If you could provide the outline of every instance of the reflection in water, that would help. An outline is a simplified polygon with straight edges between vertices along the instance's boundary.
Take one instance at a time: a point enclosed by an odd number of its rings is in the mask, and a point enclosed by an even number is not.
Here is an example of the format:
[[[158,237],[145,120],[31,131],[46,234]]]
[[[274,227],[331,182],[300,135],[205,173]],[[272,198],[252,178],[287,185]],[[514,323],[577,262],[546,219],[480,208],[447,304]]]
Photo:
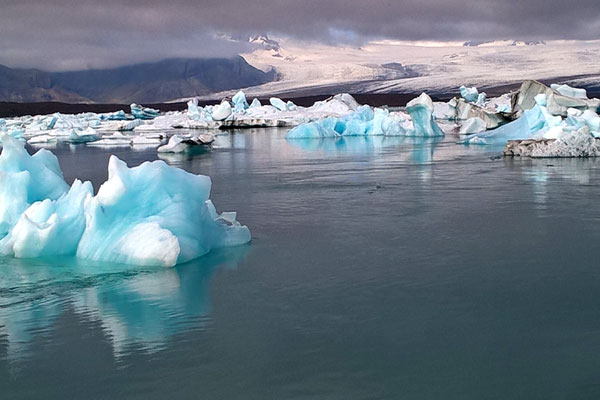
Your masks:
[[[61,314],[70,309],[82,318],[98,322],[111,342],[115,356],[122,356],[132,344],[149,352],[161,349],[172,335],[185,330],[201,328],[206,322],[210,311],[210,302],[208,296],[209,281],[217,269],[225,267],[235,268],[249,250],[249,246],[241,246],[212,252],[197,260],[168,269],[143,269],[113,265],[81,265],[80,261],[68,259],[52,262],[0,259],[0,338],[7,342],[7,357],[12,360],[27,357],[29,347],[36,337],[51,331],[53,324]]]
[[[433,162],[433,156],[436,146],[444,139],[440,138],[426,138],[399,136],[354,136],[352,137],[347,137],[316,139],[286,139],[288,143],[303,150],[311,152],[318,151],[335,154],[353,153],[362,154],[373,154],[385,148],[393,146],[410,146],[411,150],[411,158],[410,162],[413,164],[427,164]]]
[[[528,158],[505,158],[504,163],[506,167],[516,170],[523,175],[525,179],[533,184],[534,196],[536,204],[536,209],[539,213],[539,216],[544,216],[543,210],[547,210],[548,196],[549,189],[560,180],[568,181],[580,185],[593,185],[597,180],[598,160],[594,158],[555,158],[551,159],[547,158],[540,158],[536,159]]]

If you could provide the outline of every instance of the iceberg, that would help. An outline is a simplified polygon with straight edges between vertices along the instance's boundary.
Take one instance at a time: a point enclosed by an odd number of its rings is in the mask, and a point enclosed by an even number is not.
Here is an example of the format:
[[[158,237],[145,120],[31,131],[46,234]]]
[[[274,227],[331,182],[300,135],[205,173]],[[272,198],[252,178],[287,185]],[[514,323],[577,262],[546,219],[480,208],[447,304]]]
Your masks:
[[[460,125],[459,134],[469,135],[467,134],[474,134],[486,131],[487,130],[487,126],[485,121],[478,117],[470,118]]]
[[[469,87],[461,86],[459,89],[461,97],[470,103],[474,103],[478,101],[479,95],[478,89],[475,87]]]
[[[278,110],[281,111],[288,111],[287,106],[287,105],[284,101],[280,99],[275,97],[271,97],[269,100],[270,104]]]
[[[420,96],[410,101],[406,106],[406,110],[410,115],[412,119],[414,127],[414,134],[408,136],[430,137],[443,136],[445,135],[435,122],[433,114],[434,108],[433,101],[426,93],[422,93]]]
[[[226,119],[231,115],[233,110],[232,109],[230,104],[227,100],[223,100],[220,104],[212,109],[212,119],[216,121],[222,121]]]
[[[155,118],[161,114],[159,110],[149,108],[145,108],[142,106],[132,103],[130,106],[131,110],[131,114],[137,119],[144,120],[150,120]]]
[[[41,257],[63,255],[101,262],[170,267],[200,257],[213,249],[244,244],[250,241],[250,230],[236,221],[236,213],[218,213],[209,198],[211,182],[209,177],[192,174],[168,165],[162,161],[146,162],[132,169],[114,155],[109,159],[108,178],[94,197],[91,183],[76,180],[70,188],[64,179],[56,158],[51,152],[41,149],[31,157],[21,142],[3,134],[3,150],[0,156],[0,255],[19,257]]]
[[[595,137],[600,137],[600,116],[595,112],[588,109],[584,111],[573,108],[566,109],[566,119],[560,115],[556,115],[551,112],[550,104],[547,93],[539,93],[534,96],[535,106],[523,112],[518,119],[494,130],[474,135],[458,143],[471,144],[504,144],[508,141],[535,139],[558,139],[577,131],[583,132],[580,128],[587,127],[586,134]],[[567,143],[573,143],[570,139]]]
[[[582,88],[574,88],[568,85],[564,84],[560,85],[561,84],[551,84],[551,89],[556,91],[562,95],[570,97],[583,99],[587,99],[587,91]]]
[[[546,138],[538,140],[509,141],[505,147],[503,153],[504,156],[516,156],[538,158],[549,158],[596,157],[600,156],[600,139],[595,138],[591,133],[589,127],[585,126],[575,131],[569,131],[565,132],[558,129],[556,133],[553,133],[554,138]]]
[[[215,136],[209,132],[205,134],[191,137],[185,137],[178,135],[174,135],[169,139],[168,143],[162,146],[158,147],[157,151],[160,153],[179,153],[184,152],[194,147],[198,146],[207,147],[211,145],[215,141]]]
[[[244,92],[240,90],[234,95],[232,99],[233,107],[234,112],[242,112],[246,109],[250,107],[246,99],[245,93]]]
[[[424,93],[407,104],[406,110],[410,116],[400,112],[392,113],[387,110],[379,108],[374,109],[366,105],[358,107],[353,113],[340,117],[330,117],[298,125],[287,133],[286,139],[310,139],[345,136],[377,136],[381,135],[392,136],[404,136],[433,137],[444,136],[443,132],[435,122],[433,115],[434,108],[432,99]]]

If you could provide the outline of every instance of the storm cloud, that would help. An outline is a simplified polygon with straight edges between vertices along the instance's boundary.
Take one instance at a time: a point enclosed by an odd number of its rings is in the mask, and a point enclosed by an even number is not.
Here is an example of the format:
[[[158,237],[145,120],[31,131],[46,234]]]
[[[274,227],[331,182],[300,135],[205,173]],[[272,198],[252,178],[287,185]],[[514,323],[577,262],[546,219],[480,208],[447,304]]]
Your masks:
[[[394,1],[388,0],[232,0],[210,1],[171,0],[167,1],[127,0],[0,0],[0,63],[15,67],[34,67],[58,70],[85,68],[99,68],[172,57],[225,57],[249,50],[249,44],[222,39],[216,34],[225,33],[238,37],[265,32],[310,41],[333,43],[342,42],[360,43],[373,39],[422,40],[448,41],[510,39],[529,40],[576,39],[600,39],[600,7],[597,0],[584,0],[569,2],[562,0],[481,0],[477,1],[449,0]]]

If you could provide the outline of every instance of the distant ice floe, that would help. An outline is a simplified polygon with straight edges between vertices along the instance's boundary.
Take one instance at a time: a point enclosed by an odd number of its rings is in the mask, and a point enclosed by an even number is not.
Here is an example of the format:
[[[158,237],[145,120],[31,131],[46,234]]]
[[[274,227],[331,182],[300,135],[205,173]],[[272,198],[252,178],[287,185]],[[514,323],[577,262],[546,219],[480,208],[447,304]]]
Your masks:
[[[513,94],[512,103],[516,120],[491,131],[476,134],[461,141],[466,144],[505,144],[509,141],[526,141],[522,143],[510,143],[504,151],[504,155],[511,155],[541,157],[586,157],[598,155],[596,142],[600,136],[600,117],[597,112],[600,105],[599,99],[588,99],[585,90],[570,87],[566,85],[548,87],[536,81],[525,81],[519,91]],[[568,96],[564,93],[576,96]]]
[[[353,113],[340,117],[330,117],[300,125],[290,130],[286,136],[287,139],[313,139],[346,136],[376,136],[381,135],[396,136],[438,137],[444,135],[443,131],[439,128],[433,117],[434,107],[432,100],[427,94],[423,93],[418,97],[410,101],[406,107],[406,113],[398,112],[390,113],[388,109],[375,108],[365,105],[358,107]]]
[[[218,214],[209,198],[211,182],[209,177],[189,173],[160,161],[146,162],[136,167],[130,168],[115,156],[110,157],[108,169],[108,179],[94,196],[91,183],[77,180],[70,186],[65,182],[56,157],[51,152],[41,149],[31,157],[24,148],[22,142],[7,135],[2,135],[3,148],[0,158],[0,255],[29,258],[66,255],[94,261],[139,265],[171,266],[198,258],[213,249],[243,244],[250,241],[250,230],[238,223],[234,212]]]

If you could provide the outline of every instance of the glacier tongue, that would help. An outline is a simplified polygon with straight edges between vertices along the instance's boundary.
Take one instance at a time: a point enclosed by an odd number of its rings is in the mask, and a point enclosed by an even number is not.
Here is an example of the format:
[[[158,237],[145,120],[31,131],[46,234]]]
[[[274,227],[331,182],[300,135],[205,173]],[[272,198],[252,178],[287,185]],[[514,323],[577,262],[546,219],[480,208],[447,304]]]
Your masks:
[[[209,177],[194,174],[172,167],[161,161],[150,162],[131,168],[113,155],[109,162],[109,178],[94,197],[91,183],[75,181],[70,188],[64,180],[56,158],[50,151],[41,150],[31,157],[25,150],[22,143],[4,134],[2,138],[4,146],[0,159],[0,254],[17,257],[36,257],[62,255],[75,255],[81,258],[97,261],[139,265],[155,265],[168,267],[200,257],[215,248],[244,244],[250,241],[250,231],[236,221],[234,213],[218,214],[209,198],[211,182]]]

